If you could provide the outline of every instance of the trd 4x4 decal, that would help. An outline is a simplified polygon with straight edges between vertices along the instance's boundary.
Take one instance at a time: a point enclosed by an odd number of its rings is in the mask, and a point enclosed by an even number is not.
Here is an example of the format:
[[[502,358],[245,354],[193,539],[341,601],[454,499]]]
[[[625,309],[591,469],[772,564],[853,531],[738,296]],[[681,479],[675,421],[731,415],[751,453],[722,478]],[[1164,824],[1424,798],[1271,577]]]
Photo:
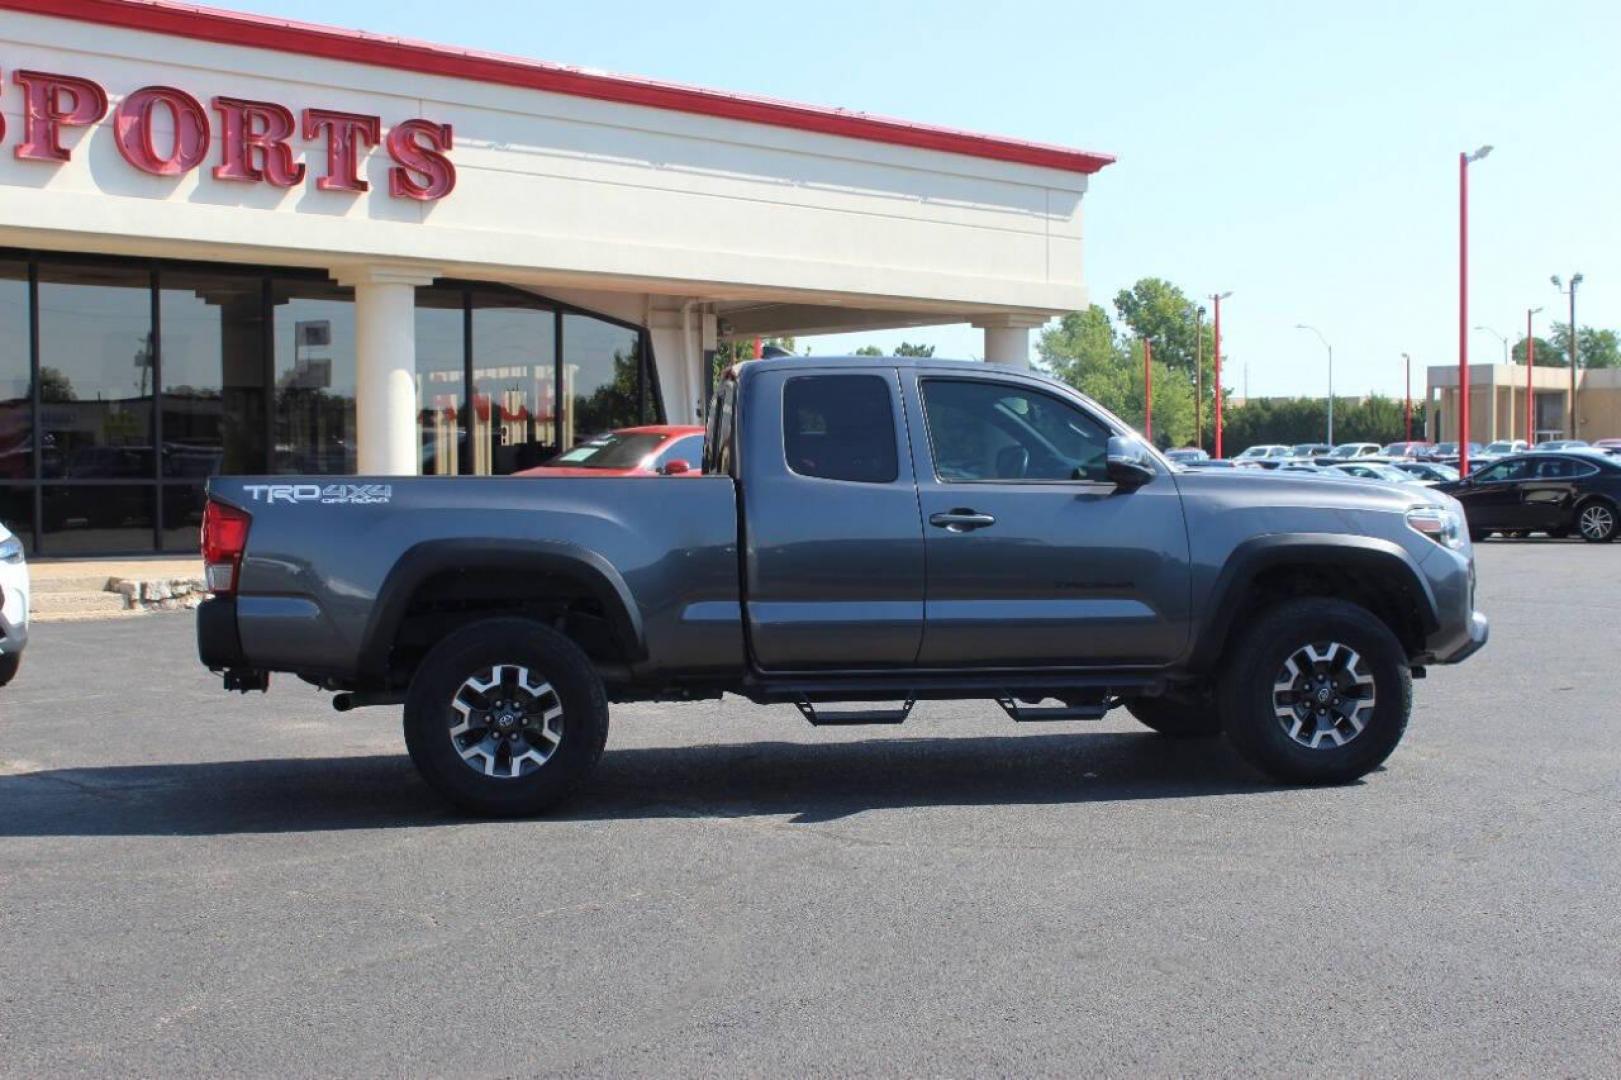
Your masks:
[[[268,485],[245,485],[244,489],[252,500],[271,504],[282,502],[290,504],[313,503],[324,505],[369,505],[390,503],[392,496],[392,486],[388,484],[272,484]]]

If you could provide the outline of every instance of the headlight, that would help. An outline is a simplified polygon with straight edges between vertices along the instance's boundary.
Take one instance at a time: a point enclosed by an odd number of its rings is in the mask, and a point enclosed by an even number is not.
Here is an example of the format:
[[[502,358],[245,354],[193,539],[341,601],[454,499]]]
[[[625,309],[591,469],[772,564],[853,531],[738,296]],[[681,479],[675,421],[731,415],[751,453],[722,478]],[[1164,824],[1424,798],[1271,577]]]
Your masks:
[[[0,542],[0,560],[7,563],[20,564],[24,559],[24,551],[21,541],[13,536]]]
[[[1410,509],[1405,516],[1410,527],[1445,547],[1452,550],[1461,550],[1468,545],[1468,533],[1462,514],[1449,508],[1427,506]]]

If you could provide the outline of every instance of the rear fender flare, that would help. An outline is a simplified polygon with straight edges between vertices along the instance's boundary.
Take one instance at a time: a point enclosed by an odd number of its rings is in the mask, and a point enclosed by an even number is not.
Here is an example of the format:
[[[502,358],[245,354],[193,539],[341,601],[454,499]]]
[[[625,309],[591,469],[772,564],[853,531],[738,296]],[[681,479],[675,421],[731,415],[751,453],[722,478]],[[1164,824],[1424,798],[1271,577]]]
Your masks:
[[[405,551],[382,584],[365,631],[360,656],[361,673],[376,680],[386,676],[390,653],[414,593],[428,580],[444,571],[469,570],[555,574],[579,583],[601,606],[616,640],[633,663],[646,659],[647,651],[641,615],[628,585],[615,567],[599,554],[572,544],[542,541],[461,539],[423,542]]]

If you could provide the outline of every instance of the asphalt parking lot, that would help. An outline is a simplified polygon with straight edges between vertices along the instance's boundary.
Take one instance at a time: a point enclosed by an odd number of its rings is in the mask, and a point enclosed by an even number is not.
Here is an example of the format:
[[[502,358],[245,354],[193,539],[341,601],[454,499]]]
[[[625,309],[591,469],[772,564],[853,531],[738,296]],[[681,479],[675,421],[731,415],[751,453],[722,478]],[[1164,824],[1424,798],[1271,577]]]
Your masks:
[[[905,728],[831,732],[807,728],[793,710],[740,703],[620,707],[596,786],[560,818],[490,824],[452,817],[415,776],[403,754],[395,708],[336,715],[316,691],[284,679],[266,697],[227,697],[194,661],[189,615],[38,627],[22,675],[0,695],[0,1065],[5,1074],[1075,1074],[1302,1073],[1615,1075],[1621,1052],[1621,705],[1617,705],[1621,546],[1495,541],[1481,547],[1481,605],[1493,619],[1493,642],[1476,660],[1418,683],[1412,731],[1385,769],[1351,788],[1291,791],[1265,785],[1219,743],[1177,744],[1149,734],[1120,710],[1101,723],[1016,728],[992,704],[922,704]]]

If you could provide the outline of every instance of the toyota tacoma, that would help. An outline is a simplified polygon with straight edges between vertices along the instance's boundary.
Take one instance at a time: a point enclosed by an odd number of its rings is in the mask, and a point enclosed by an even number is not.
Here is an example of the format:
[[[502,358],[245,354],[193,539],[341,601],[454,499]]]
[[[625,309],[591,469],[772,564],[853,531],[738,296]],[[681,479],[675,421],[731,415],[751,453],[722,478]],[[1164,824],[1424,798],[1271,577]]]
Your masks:
[[[759,703],[792,703],[814,724],[898,724],[919,699],[987,699],[1018,721],[1097,719],[1117,705],[1166,737],[1225,736],[1244,758],[1278,782],[1344,783],[1370,772],[1394,751],[1409,721],[1412,677],[1470,656],[1487,641],[1487,620],[1474,610],[1474,552],[1457,502],[1422,488],[1254,471],[1181,470],[1105,409],[1060,382],[996,365],[887,357],[748,361],[722,376],[709,416],[699,478],[214,478],[209,487],[202,542],[212,596],[198,612],[200,659],[236,691],[265,689],[271,672],[289,672],[335,695],[335,706],[403,705],[404,742],[423,777],[449,800],[479,814],[531,814],[561,801],[588,778],[605,747],[611,702],[697,700],[734,692]]]

